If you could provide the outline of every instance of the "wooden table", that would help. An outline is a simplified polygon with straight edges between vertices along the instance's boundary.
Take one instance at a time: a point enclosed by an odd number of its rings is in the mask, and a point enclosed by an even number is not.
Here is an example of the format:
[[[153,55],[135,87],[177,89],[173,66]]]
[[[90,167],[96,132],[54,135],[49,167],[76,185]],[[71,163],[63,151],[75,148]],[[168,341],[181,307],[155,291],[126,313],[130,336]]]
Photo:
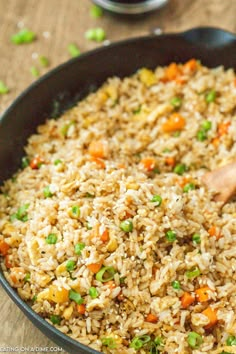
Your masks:
[[[97,45],[84,38],[84,34],[87,29],[98,26],[104,28],[110,41],[147,34],[153,29],[159,27],[165,32],[172,32],[181,31],[196,26],[215,26],[236,32],[236,23],[235,19],[236,7],[236,0],[193,0],[171,0],[166,7],[147,16],[135,20],[114,16],[107,13],[101,18],[95,19],[90,17],[91,0],[0,0],[0,79],[6,83],[10,90],[9,94],[0,95],[0,113],[8,106],[19,93],[35,80],[30,71],[31,66],[37,66],[42,74],[70,58],[67,47],[71,43],[76,43],[82,52],[92,49]],[[1,326],[0,337],[0,347],[51,347],[55,345],[36,329],[8,297],[2,289],[0,289]],[[9,41],[10,36],[18,31],[21,27],[26,27],[36,32],[38,37],[36,41],[30,44],[19,46],[14,45]],[[37,59],[41,54],[48,57],[50,61],[50,67],[46,69],[41,69]]]

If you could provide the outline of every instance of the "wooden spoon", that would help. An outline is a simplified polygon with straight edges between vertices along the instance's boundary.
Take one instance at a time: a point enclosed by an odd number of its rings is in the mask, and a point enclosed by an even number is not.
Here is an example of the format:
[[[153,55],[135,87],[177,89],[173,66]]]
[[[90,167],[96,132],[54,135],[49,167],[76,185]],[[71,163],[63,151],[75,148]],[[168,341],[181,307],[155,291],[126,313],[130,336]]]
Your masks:
[[[236,161],[231,163],[212,171],[205,174],[202,178],[203,183],[211,190],[215,191],[216,193],[215,197],[214,198],[215,201],[220,201],[224,203],[226,203],[236,192]]]

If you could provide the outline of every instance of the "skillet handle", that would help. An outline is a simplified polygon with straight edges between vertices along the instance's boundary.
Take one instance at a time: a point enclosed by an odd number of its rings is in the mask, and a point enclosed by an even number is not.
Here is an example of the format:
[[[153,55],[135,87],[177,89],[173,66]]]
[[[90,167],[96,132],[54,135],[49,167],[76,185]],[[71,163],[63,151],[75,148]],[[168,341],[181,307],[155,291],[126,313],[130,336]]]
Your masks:
[[[179,35],[192,44],[203,46],[213,49],[230,45],[234,42],[236,43],[236,35],[232,33],[218,28],[210,27],[197,27],[199,28],[194,28],[181,33]]]

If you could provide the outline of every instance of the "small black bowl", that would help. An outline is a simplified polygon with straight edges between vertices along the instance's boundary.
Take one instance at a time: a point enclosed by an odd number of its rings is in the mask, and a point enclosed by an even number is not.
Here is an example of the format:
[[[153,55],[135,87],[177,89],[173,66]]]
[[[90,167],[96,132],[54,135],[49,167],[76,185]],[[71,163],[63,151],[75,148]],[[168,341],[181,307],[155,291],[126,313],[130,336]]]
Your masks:
[[[132,74],[141,67],[154,68],[158,65],[166,65],[172,62],[184,62],[192,58],[199,59],[205,65],[212,67],[222,65],[226,68],[236,68],[236,36],[223,30],[214,28],[195,28],[179,34],[166,34],[158,36],[153,35],[124,41],[86,53],[77,58],[71,60],[51,71],[34,83],[15,100],[2,116],[0,122],[0,184],[14,173],[21,166],[21,159],[24,154],[23,148],[29,136],[36,131],[36,127],[44,122],[46,118],[58,116],[64,111],[91,92],[97,89],[108,77],[115,76],[124,77]],[[31,309],[29,305],[22,301],[18,294],[8,283],[0,269],[0,283],[15,303],[25,314],[43,333],[60,346],[70,353],[81,353],[94,354],[98,352],[72,339],[49,324]]]

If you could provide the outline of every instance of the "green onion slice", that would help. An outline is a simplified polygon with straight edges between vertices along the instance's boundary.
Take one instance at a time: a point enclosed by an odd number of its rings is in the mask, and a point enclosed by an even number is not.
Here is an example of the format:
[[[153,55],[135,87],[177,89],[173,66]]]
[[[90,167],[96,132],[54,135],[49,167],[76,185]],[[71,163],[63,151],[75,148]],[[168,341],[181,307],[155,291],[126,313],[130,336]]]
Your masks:
[[[61,321],[61,317],[57,315],[51,315],[50,317],[50,321],[54,324],[60,325]]]
[[[97,289],[94,287],[90,287],[89,292],[90,297],[93,299],[97,298],[99,294]]]
[[[203,342],[202,336],[195,332],[191,332],[188,334],[187,341],[189,345],[192,349],[198,349],[201,345]]]
[[[102,341],[102,345],[109,347],[111,349],[115,349],[116,347],[117,346],[115,341],[114,338],[108,337],[104,338],[102,338],[101,341]]]
[[[81,251],[85,248],[85,243],[77,243],[75,246],[75,252],[77,255],[81,255]]]
[[[226,344],[229,346],[236,346],[236,337],[232,335],[228,337],[226,341]]]
[[[96,280],[101,282],[105,282],[109,281],[113,279],[116,272],[114,268],[115,267],[109,266],[104,266],[106,267],[102,267],[96,275]]]
[[[195,278],[201,274],[201,273],[198,267],[195,267],[190,270],[186,271],[186,273],[185,273],[188,279],[192,279]]]
[[[79,49],[76,44],[72,43],[68,45],[68,50],[71,56],[72,57],[76,57],[80,56],[81,53]]]
[[[0,80],[0,94],[7,94],[9,92],[9,88],[6,86],[4,82]]]
[[[36,34],[33,32],[27,29],[22,29],[17,33],[11,36],[11,42],[17,45],[28,43],[29,43],[33,42],[36,38]]]
[[[95,5],[95,4],[91,7],[90,12],[91,17],[95,18],[99,18],[102,17],[103,13],[103,9],[97,5]]]
[[[120,229],[127,233],[130,232],[134,231],[133,230],[133,222],[131,220],[127,219],[123,221],[120,224]]]
[[[66,268],[68,272],[69,272],[73,271],[76,267],[76,262],[73,260],[68,260],[66,264]]]
[[[70,290],[69,293],[69,299],[75,301],[76,303],[80,305],[84,303],[84,299],[82,298],[80,294],[72,290]]]
[[[157,205],[155,206],[160,206],[162,202],[162,197],[159,195],[154,195],[151,200],[151,202],[155,203]]]
[[[144,336],[141,336],[133,338],[133,339],[130,344],[130,348],[135,348],[133,349],[138,350],[142,348],[143,346],[151,341],[151,337],[147,335],[142,335]]]
[[[24,205],[20,207],[19,207],[16,213],[11,215],[10,218],[11,221],[18,220],[22,221],[23,222],[29,221],[28,220],[28,215],[27,211],[29,207],[30,204],[28,203]]]
[[[90,40],[98,42],[102,42],[106,37],[106,35],[105,31],[101,28],[93,28],[86,31],[85,36],[85,38]]]

